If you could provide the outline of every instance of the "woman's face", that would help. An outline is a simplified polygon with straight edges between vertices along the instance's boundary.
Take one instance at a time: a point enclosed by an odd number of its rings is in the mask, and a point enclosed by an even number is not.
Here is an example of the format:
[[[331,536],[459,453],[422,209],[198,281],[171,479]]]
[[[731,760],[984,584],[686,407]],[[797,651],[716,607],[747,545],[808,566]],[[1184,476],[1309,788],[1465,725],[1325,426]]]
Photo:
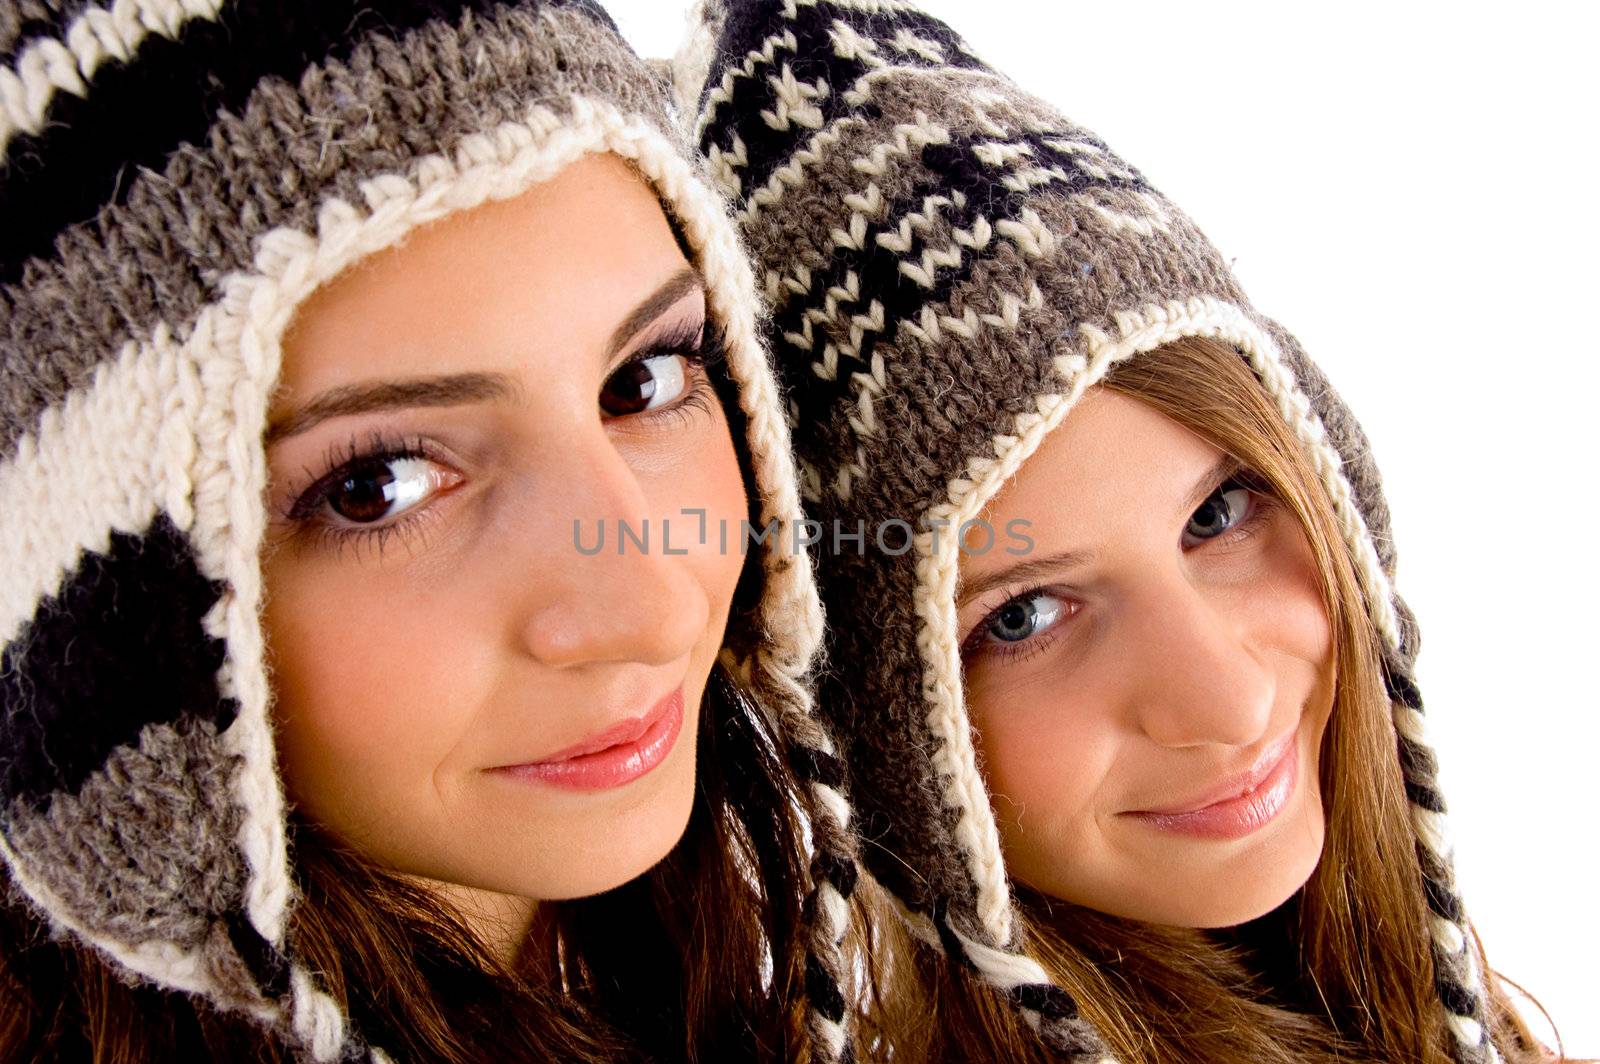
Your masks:
[[[305,814],[380,863],[503,908],[504,896],[558,900],[612,888],[650,868],[681,838],[692,804],[698,707],[723,635],[742,557],[707,545],[699,522],[745,518],[745,494],[729,429],[697,356],[706,314],[702,284],[681,253],[653,191],[618,157],[588,156],[517,198],[450,215],[335,279],[304,304],[288,334],[268,435],[271,518],[264,567],[279,754],[290,797]],[[619,554],[618,521],[635,533]],[[605,549],[591,551],[603,522]],[[648,549],[636,539],[648,521]]]
[[[1296,517],[1286,506],[1256,491],[1221,451],[1134,399],[1095,387],[980,515],[997,528],[1025,519],[1034,545],[1025,557],[995,550],[963,557],[958,609],[967,696],[1011,874],[1045,894],[1115,915],[1174,926],[1221,927],[1253,919],[1279,905],[1306,881],[1320,856],[1324,824],[1317,774],[1319,745],[1332,708],[1334,647],[1312,552]]]

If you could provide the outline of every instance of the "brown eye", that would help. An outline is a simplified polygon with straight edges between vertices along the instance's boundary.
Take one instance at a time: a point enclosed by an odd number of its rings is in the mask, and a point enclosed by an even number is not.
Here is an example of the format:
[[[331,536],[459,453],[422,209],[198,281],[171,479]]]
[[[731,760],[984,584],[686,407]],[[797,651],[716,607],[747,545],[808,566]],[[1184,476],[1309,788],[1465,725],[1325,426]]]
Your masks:
[[[606,415],[616,417],[639,413],[670,403],[683,393],[686,381],[685,367],[688,360],[683,355],[667,354],[635,360],[625,364],[607,378],[602,388],[599,404]]]
[[[449,476],[428,461],[420,458],[392,458],[357,465],[327,489],[326,500],[328,507],[339,516],[353,523],[370,524],[392,517],[424,500],[445,484]]]

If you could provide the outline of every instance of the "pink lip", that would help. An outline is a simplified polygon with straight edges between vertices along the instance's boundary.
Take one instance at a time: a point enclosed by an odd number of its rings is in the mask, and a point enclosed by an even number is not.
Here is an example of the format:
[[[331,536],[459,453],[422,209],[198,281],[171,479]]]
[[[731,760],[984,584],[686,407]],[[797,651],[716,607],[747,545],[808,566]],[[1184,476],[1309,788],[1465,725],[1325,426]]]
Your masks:
[[[1182,803],[1174,808],[1158,810],[1137,810],[1126,813],[1160,830],[1209,839],[1231,839],[1243,837],[1263,827],[1282,811],[1294,791],[1298,777],[1298,745],[1295,741],[1297,733],[1291,732],[1265,753],[1260,761],[1248,772],[1232,778],[1212,790],[1206,798]]]
[[[675,744],[683,724],[683,693],[681,684],[643,716],[626,719],[556,754],[538,761],[494,768],[489,771],[520,779],[539,782],[574,790],[602,790],[617,787],[644,776],[664,760]]]

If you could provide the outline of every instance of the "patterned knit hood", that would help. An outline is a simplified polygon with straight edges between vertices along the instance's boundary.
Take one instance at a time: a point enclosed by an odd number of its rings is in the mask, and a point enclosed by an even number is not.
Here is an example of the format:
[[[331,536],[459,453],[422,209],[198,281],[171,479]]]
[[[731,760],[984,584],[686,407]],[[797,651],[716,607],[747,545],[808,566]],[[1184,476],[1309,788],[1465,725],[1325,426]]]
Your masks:
[[[1253,309],[1219,254],[1187,217],[1099,139],[982,63],[950,28],[899,0],[711,0],[700,9],[674,67],[676,90],[713,178],[731,199],[771,310],[770,334],[787,396],[807,510],[828,535],[866,528],[867,548],[823,549],[819,570],[832,665],[819,690],[819,704],[843,750],[866,864],[908,910],[913,928],[1005,991],[1066,1055],[1100,1059],[1105,1043],[1021,946],[995,819],[977,763],[963,689],[955,600],[960,526],[977,515],[1085,392],[1116,363],[1183,337],[1214,337],[1239,349],[1304,448],[1334,506],[1380,643],[1428,904],[1438,988],[1460,1062],[1496,1060],[1485,1033],[1484,995],[1442,832],[1443,809],[1412,672],[1417,640],[1410,614],[1390,586],[1395,561],[1379,477],[1357,423],[1291,335]],[[873,530],[886,528],[886,547],[872,548]]]
[[[122,974],[253,1015],[311,1060],[365,1059],[370,1051],[285,936],[295,895],[263,654],[261,548],[266,518],[263,430],[280,360],[280,339],[301,301],[348,266],[440,216],[518,194],[588,152],[626,157],[657,191],[708,284],[708,311],[724,330],[763,522],[778,521],[785,542],[800,509],[785,423],[756,323],[757,294],[725,205],[697,176],[659,80],[632,54],[605,13],[585,0],[336,2],[0,0],[0,441],[0,848],[11,885],[49,926],[99,950]],[[853,867],[835,811],[837,770],[803,684],[822,626],[808,559],[766,547],[760,602],[729,625],[745,644],[723,653],[737,681],[774,714],[810,806],[818,869],[809,967],[820,1060],[843,1048],[837,944]]]

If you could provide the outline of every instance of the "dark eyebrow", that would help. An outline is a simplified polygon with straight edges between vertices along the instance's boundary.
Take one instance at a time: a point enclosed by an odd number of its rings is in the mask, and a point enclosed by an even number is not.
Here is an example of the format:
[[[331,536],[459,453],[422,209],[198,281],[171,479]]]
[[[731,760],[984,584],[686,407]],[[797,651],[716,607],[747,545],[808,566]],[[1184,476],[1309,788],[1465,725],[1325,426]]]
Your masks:
[[[452,375],[348,385],[330,389],[287,417],[269,423],[265,435],[266,445],[303,432],[330,418],[396,408],[445,406],[509,398],[516,392],[516,385],[510,377],[496,373],[466,373]]]
[[[993,589],[1012,582],[1022,583],[1042,576],[1053,575],[1091,561],[1095,555],[1093,551],[1063,551],[1037,558],[1033,558],[979,577],[961,585],[955,604],[958,611],[973,599]],[[1180,505],[1180,512],[1186,517],[1218,488],[1243,467],[1235,458],[1225,455],[1199,479]]]
[[[453,375],[349,385],[331,389],[288,416],[270,423],[264,436],[267,445],[304,432],[330,418],[397,408],[444,406],[509,398],[516,390],[515,382],[507,375],[491,373],[469,373]],[[632,310],[613,333],[604,356],[608,361],[630,340],[689,293],[706,289],[702,276],[692,267],[684,266]]]
[[[605,353],[607,362],[642,330],[653,322],[690,292],[705,290],[705,282],[697,270],[686,265],[631,311],[613,333]]]

